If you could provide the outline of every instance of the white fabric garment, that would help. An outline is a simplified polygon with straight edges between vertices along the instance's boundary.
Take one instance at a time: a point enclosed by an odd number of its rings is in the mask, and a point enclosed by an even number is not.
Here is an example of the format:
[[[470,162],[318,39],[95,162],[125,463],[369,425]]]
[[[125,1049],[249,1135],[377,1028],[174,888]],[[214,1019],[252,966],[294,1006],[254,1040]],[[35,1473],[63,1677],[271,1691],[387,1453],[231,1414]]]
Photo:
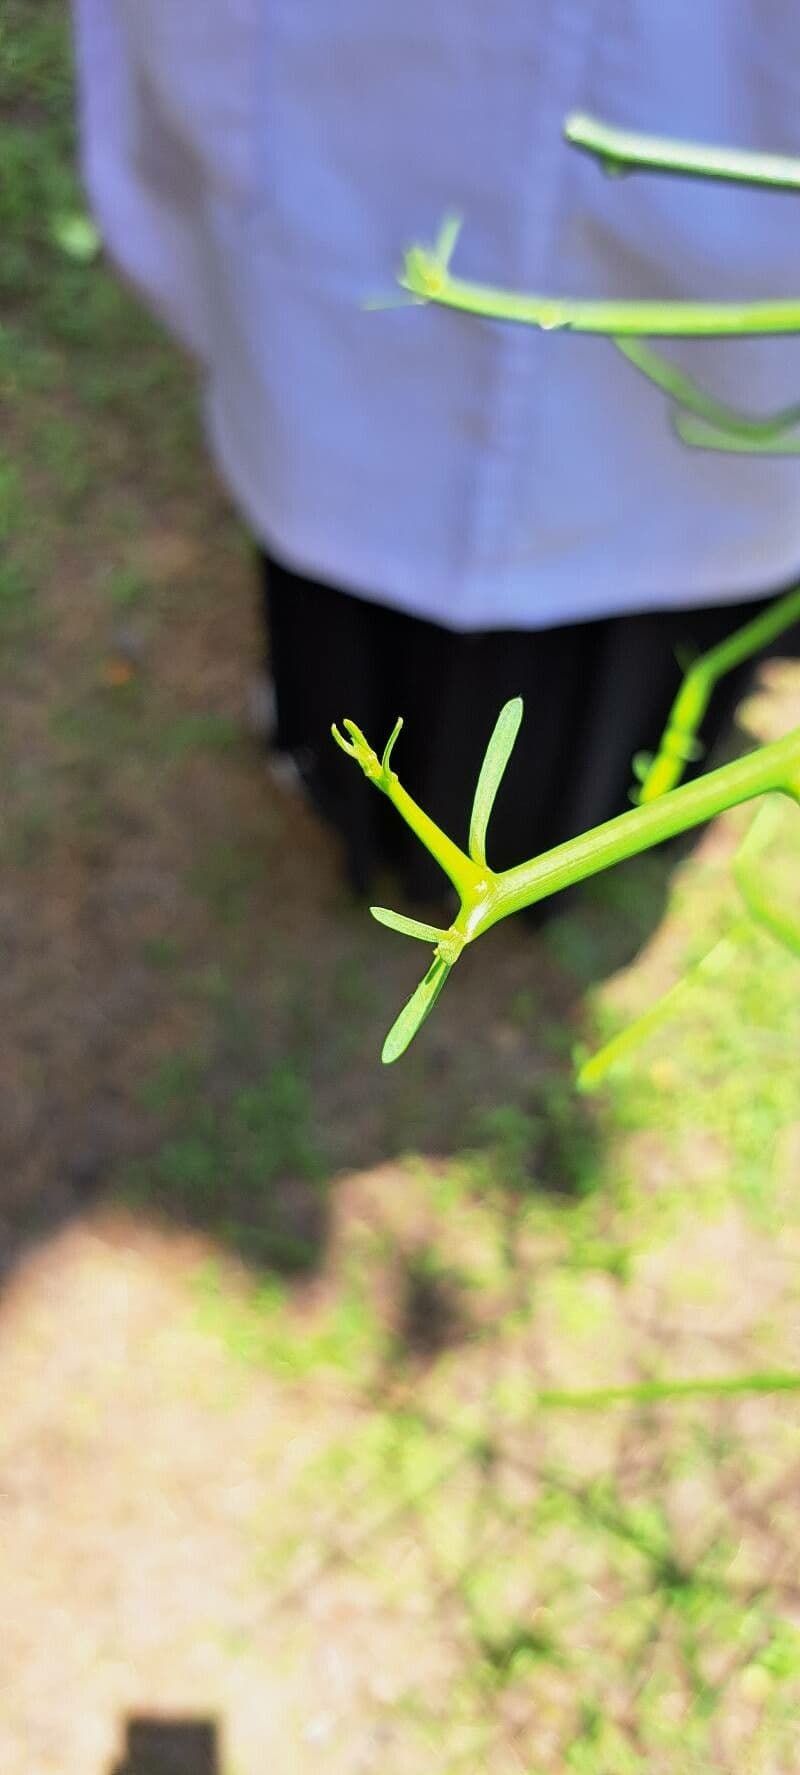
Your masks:
[[[432,239],[447,209],[465,216],[453,269],[473,279],[546,293],[747,299],[800,293],[800,197],[642,175],[612,181],[561,139],[563,116],[576,107],[626,128],[800,155],[800,6],[787,0],[393,0],[75,0],[87,186],[109,251],[204,365],[210,444],[226,484],[258,539],[299,571],[458,629],[540,626],[651,607],[732,600],[783,585],[800,567],[800,463],[686,452],[671,433],[664,400],[602,339],[540,333],[430,307],[365,313],[364,300],[392,291],[394,272],[408,243]],[[718,395],[760,412],[800,397],[799,340],[666,343],[665,349]]]

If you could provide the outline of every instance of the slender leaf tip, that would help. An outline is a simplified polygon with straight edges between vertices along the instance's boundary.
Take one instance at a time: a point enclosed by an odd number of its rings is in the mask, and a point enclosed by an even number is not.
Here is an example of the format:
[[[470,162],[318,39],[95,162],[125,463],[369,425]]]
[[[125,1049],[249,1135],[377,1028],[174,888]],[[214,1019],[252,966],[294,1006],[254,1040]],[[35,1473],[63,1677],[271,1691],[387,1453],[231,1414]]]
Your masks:
[[[396,721],[394,727],[386,744],[381,761],[382,772],[387,773],[390,768],[390,760],[392,751],[403,726],[403,717],[399,716]]]
[[[444,268],[448,267],[463,224],[463,219],[458,212],[448,212],[443,219],[437,235],[434,247],[435,256],[439,264]]]
[[[496,796],[516,740],[523,714],[523,699],[519,696],[508,701],[501,710],[488,744],[477,783],[470,822],[469,837],[469,853],[472,860],[482,866],[486,864],[486,831]]]
[[[340,731],[336,723],[331,723],[331,733],[334,740],[339,747],[349,756],[353,756],[353,747],[344,737]]]
[[[445,930],[406,916],[381,906],[370,906],[369,910],[374,919],[381,924],[402,934],[435,944],[443,940],[447,934]]]
[[[451,964],[437,956],[410,998],[404,1006],[390,1029],[384,1041],[381,1058],[384,1065],[392,1064],[403,1054],[432,1008],[451,969]]]

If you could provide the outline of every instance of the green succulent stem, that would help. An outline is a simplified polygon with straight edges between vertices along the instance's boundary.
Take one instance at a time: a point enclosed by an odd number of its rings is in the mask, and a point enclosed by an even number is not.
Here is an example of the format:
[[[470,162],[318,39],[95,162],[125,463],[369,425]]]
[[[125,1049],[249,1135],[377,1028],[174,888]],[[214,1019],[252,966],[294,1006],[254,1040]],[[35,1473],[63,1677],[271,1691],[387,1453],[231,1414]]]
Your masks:
[[[345,740],[334,723],[331,731],[334,739],[341,749],[358,763],[369,780],[385,794],[397,811],[449,878],[461,899],[472,896],[480,897],[485,890],[486,868],[474,862],[438,825],[419,805],[404,787],[388,761],[402,723],[399,719],[380,760],[354,721],[345,718],[344,725],[351,739]]]
[[[581,299],[520,292],[471,281],[453,275],[432,250],[417,244],[407,251],[397,282],[418,302],[431,302],[488,319],[527,325],[546,331],[560,330],[605,336],[728,337],[780,335],[800,332],[800,298],[777,299],[739,303]]]
[[[738,941],[745,936],[750,928],[748,920],[741,920],[729,934],[722,938],[683,976],[642,1013],[595,1052],[577,1063],[576,1084],[581,1091],[593,1091],[604,1081],[609,1071],[619,1062],[638,1049],[670,1016],[679,1011],[698,983],[723,972],[733,962]]]
[[[486,318],[533,326],[547,331],[559,329],[618,337],[721,337],[784,334],[800,331],[800,298],[746,302],[712,302],[592,300],[519,292],[454,277],[448,268],[458,234],[457,220],[447,217],[432,248],[415,244],[406,254],[398,281],[416,302],[434,302]],[[800,192],[800,159],[682,141],[624,130],[587,115],[576,112],[566,119],[563,132],[568,143],[593,155],[607,172],[621,174],[641,171],[717,180],[779,191]],[[736,414],[704,397],[692,382],[655,358],[643,372],[667,387],[692,410],[736,436],[772,439],[794,418],[792,412],[763,421]]]
[[[757,750],[651,802],[623,814],[539,856],[494,877],[490,894],[478,917],[472,919],[471,938],[503,918],[675,836],[711,820],[729,808],[771,792],[784,792],[800,802],[800,728],[783,738]]]
[[[793,1371],[757,1371],[739,1376],[709,1377],[681,1380],[655,1380],[632,1384],[584,1389],[543,1389],[534,1394],[532,1401],[534,1408],[584,1411],[601,1410],[620,1404],[652,1404],[692,1398],[717,1398],[800,1391],[800,1373]]]
[[[711,820],[729,808],[772,792],[785,793],[800,803],[800,732],[799,728],[788,735],[667,794],[631,810],[528,861],[498,873],[472,861],[411,798],[393,771],[382,772],[375,752],[359,734],[360,746],[347,746],[337,734],[338,742],[356,758],[370,779],[385,792],[397,810],[446,873],[460,896],[460,909],[445,939],[452,938],[455,952],[502,919],[679,834]]]
[[[591,1091],[597,1088],[616,1064],[634,1051],[673,1014],[679,1011],[699,981],[720,976],[733,960],[737,947],[746,940],[754,925],[758,925],[793,954],[800,955],[800,917],[764,892],[762,862],[763,852],[780,821],[781,811],[778,796],[770,796],[761,806],[734,858],[733,874],[747,913],[689,971],[633,1021],[592,1054],[585,1057],[576,1053],[577,1083],[580,1090]]]
[[[685,831],[709,821],[733,806],[773,793],[783,794],[800,804],[800,729],[683,787],[675,788],[529,861],[499,872],[467,855],[409,795],[388,762],[399,729],[398,723],[381,760],[354,722],[345,721],[349,741],[334,727],[334,739],[386,796],[450,879],[459,897],[459,910],[448,931],[422,925],[382,908],[372,909],[379,920],[409,935],[433,942],[433,959],[425,975],[387,1034],[381,1055],[386,1064],[399,1059],[430,1012],[464,946],[504,918]],[[639,1043],[663,1020],[697,975],[714,971],[729,959],[734,936],[722,940],[687,981],[683,982],[581,1067],[578,1083],[585,1089],[595,1088],[612,1064]],[[481,849],[488,815],[519,725],[523,707],[517,698],[503,708],[489,744],[476,796]],[[765,809],[755,835],[746,842],[738,875],[740,889],[752,915],[792,948],[797,949],[798,933],[793,917],[777,910],[765,899],[753,875],[753,859],[769,826]]]
[[[461,900],[472,899],[481,900],[488,890],[490,872],[485,865],[476,864],[424,811],[403,786],[393,772],[383,791],[409,827],[422,842],[450,880]]]
[[[735,805],[777,792],[800,802],[800,729],[685,786],[679,786],[686,762],[700,754],[698,731],[716,682],[800,619],[800,587],[691,666],[676,698],[657,755],[636,770],[643,784],[635,808],[526,862],[496,873],[486,862],[486,829],[521,719],[522,703],[516,698],[501,710],[481,768],[470,823],[469,856],[410,797],[389,764],[400,723],[396,725],[381,761],[352,721],[345,721],[349,741],[334,727],[334,738],[390,800],[447,875],[459,897],[459,911],[446,933],[380,907],[373,909],[378,920],[421,940],[435,939],[432,964],[385,1039],[383,1060],[398,1059],[428,1014],[463,947],[504,918],[715,817]],[[459,217],[448,215],[432,246],[414,245],[407,252],[397,281],[415,304],[435,303],[490,320],[604,336],[674,403],[673,420],[679,439],[695,448],[800,453],[800,405],[761,417],[741,412],[710,396],[687,374],[643,341],[648,337],[719,338],[800,333],[800,296],[743,303],[577,299],[504,289],[454,276],[449,269],[459,235]],[[576,112],[565,121],[566,141],[594,156],[609,173],[639,171],[697,177],[800,193],[800,160],[641,135]],[[746,858],[737,878],[750,913],[791,948],[798,946],[797,922],[767,901]],[[587,1086],[659,1021],[685,989],[683,982],[582,1069]],[[729,934],[699,966],[707,972],[728,957],[732,940]]]
[[[563,133],[567,142],[595,157],[606,171],[619,175],[639,171],[723,181],[729,183],[752,185],[767,189],[800,192],[800,159],[784,156],[677,140],[620,129],[588,114],[575,112],[566,117]]]
[[[800,587],[796,587],[718,645],[697,659],[688,670],[673,704],[659,748],[644,777],[638,799],[644,805],[676,787],[682,777],[685,764],[693,754],[699,729],[716,685],[726,675],[767,647],[800,620]]]

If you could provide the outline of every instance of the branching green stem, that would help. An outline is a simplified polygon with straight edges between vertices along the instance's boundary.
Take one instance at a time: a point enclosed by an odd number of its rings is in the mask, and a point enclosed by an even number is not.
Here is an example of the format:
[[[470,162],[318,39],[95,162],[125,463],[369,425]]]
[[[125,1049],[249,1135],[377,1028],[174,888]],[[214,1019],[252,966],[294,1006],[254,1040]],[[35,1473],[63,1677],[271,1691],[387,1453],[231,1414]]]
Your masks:
[[[560,330],[608,336],[732,337],[800,333],[800,298],[734,303],[574,299],[516,292],[455,277],[430,249],[417,245],[407,251],[398,282],[418,302],[432,302],[485,318],[528,325],[547,331]]]
[[[699,982],[721,975],[733,960],[738,945],[746,941],[754,925],[758,925],[794,955],[800,955],[800,920],[796,913],[779,904],[764,890],[762,862],[764,852],[780,820],[781,811],[778,796],[770,796],[761,806],[734,858],[733,871],[737,886],[748,913],[683,977],[633,1021],[587,1058],[576,1052],[577,1084],[580,1090],[591,1091],[603,1082],[611,1068],[642,1045],[669,1017],[682,1008],[684,1001]]]
[[[483,892],[486,870],[475,863],[456,845],[413,799],[390,766],[389,755],[402,723],[398,720],[381,761],[353,720],[345,719],[343,724],[350,736],[350,742],[346,741],[334,724],[332,731],[333,737],[342,750],[358,763],[369,780],[387,796],[402,817],[449,878],[461,898],[479,896]]]
[[[699,753],[698,730],[717,679],[760,650],[800,617],[800,588],[693,665],[676,698],[658,754],[641,768],[642,787],[637,808],[530,861],[496,874],[486,862],[485,828],[519,725],[522,704],[516,699],[502,710],[480,774],[470,826],[469,856],[408,796],[388,761],[401,724],[396,726],[380,761],[354,722],[345,721],[349,741],[333,728],[334,738],[386,795],[443,869],[459,895],[459,911],[449,930],[443,933],[381,907],[373,910],[380,921],[421,940],[435,939],[433,962],[387,1037],[382,1057],[389,1062],[402,1053],[433,1004],[464,945],[502,919],[654,845],[708,821],[734,805],[777,791],[800,802],[800,730],[684,787],[678,787],[685,764]],[[800,451],[800,404],[761,418],[736,411],[706,393],[694,380],[643,342],[644,337],[730,337],[800,333],[800,297],[740,303],[571,299],[502,289],[453,276],[449,268],[459,234],[459,218],[446,216],[433,247],[414,245],[406,254],[398,282],[416,304],[432,302],[488,319],[610,337],[622,355],[676,403],[675,425],[680,437],[693,447],[792,453]],[[708,178],[800,193],[800,160],[669,140],[617,129],[587,115],[573,114],[565,124],[566,140],[595,156],[609,173],[642,171]],[[761,923],[794,947],[798,930],[763,897],[751,869],[743,866],[738,879],[746,903]],[[684,982],[583,1069],[590,1079],[659,1020],[684,987]],[[729,939],[723,939],[699,967],[707,971],[728,954]]]
[[[671,710],[658,752],[646,770],[638,797],[640,804],[651,802],[676,787],[682,777],[685,765],[697,755],[699,730],[715,687],[722,678],[764,649],[796,623],[800,623],[800,586],[773,603],[762,613],[720,644],[697,659],[687,672]]]
[[[623,337],[660,336],[715,337],[795,333],[800,330],[800,298],[743,303],[707,303],[663,301],[591,301],[516,292],[455,278],[448,268],[459,230],[455,218],[447,218],[432,249],[416,244],[406,254],[399,282],[415,301],[438,303],[481,316],[550,330],[559,329]],[[768,189],[800,192],[800,159],[670,140],[623,130],[577,112],[565,120],[565,140],[595,156],[606,171],[619,174],[638,170],[743,183]],[[704,410],[702,392],[688,379],[684,380],[682,403],[725,429],[751,426],[756,436],[772,436],[784,429],[784,414],[767,421],[750,420],[710,401]],[[666,371],[652,367],[644,372],[658,380]]]
[[[774,791],[784,792],[800,802],[800,728],[787,736],[657,799],[622,815],[529,861],[494,877],[487,901],[478,917],[473,917],[470,939],[500,919],[672,837],[706,823],[733,806]]]
[[[800,730],[718,770],[624,814],[529,861],[500,872],[474,860],[449,838],[408,794],[388,764],[388,747],[381,761],[356,724],[346,720],[349,741],[334,727],[334,739],[387,797],[444,870],[459,894],[459,912],[448,930],[437,937],[432,965],[387,1037],[382,1056],[386,1062],[399,1058],[427,1015],[465,945],[504,918],[670,838],[711,820],[728,808],[772,792],[785,793],[800,803]],[[501,712],[486,758],[507,763],[509,730],[518,728],[517,699]],[[498,767],[481,772],[484,785],[490,776],[492,798],[499,782]]]

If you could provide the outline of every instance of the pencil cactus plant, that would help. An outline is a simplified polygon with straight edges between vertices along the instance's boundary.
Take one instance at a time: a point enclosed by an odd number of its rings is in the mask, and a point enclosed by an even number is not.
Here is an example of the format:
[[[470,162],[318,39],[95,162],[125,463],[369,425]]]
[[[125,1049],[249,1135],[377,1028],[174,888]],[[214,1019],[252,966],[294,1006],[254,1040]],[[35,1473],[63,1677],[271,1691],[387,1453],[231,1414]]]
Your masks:
[[[480,771],[470,821],[468,848],[465,852],[419,807],[402,785],[390,761],[403,722],[399,718],[380,758],[354,721],[344,720],[346,737],[334,725],[333,738],[385,795],[449,877],[460,904],[451,926],[442,930],[382,907],[370,908],[378,922],[433,946],[432,963],[386,1037],[381,1057],[388,1064],[400,1057],[431,1010],[464,947],[503,918],[748,801],[781,794],[800,805],[800,729],[686,785],[680,784],[687,764],[701,756],[700,727],[716,682],[800,621],[800,587],[786,595],[687,669],[656,756],[633,760],[638,784],[633,809],[535,858],[496,873],[487,861],[487,830],[494,801],[520,727],[523,701],[516,697],[501,710]],[[723,405],[644,341],[649,336],[735,336],[800,332],[800,298],[741,303],[576,300],[497,289],[455,277],[449,269],[461,227],[457,217],[448,216],[432,249],[417,245],[407,251],[398,281],[412,303],[436,302],[473,314],[546,330],[563,329],[603,335],[671,401],[673,424],[682,443],[695,448],[787,454],[800,452],[800,402],[763,418]],[[800,192],[800,160],[675,142],[623,131],[577,114],[565,122],[566,140],[595,156],[611,174],[645,171],[724,180]],[[733,871],[747,914],[800,956],[800,916],[773,905],[761,879],[759,860],[774,820],[774,801],[758,813],[737,857]],[[577,1080],[587,1090],[598,1084],[611,1065],[653,1029],[697,974],[725,967],[736,937],[728,936],[676,987],[605,1048],[582,1063]]]

